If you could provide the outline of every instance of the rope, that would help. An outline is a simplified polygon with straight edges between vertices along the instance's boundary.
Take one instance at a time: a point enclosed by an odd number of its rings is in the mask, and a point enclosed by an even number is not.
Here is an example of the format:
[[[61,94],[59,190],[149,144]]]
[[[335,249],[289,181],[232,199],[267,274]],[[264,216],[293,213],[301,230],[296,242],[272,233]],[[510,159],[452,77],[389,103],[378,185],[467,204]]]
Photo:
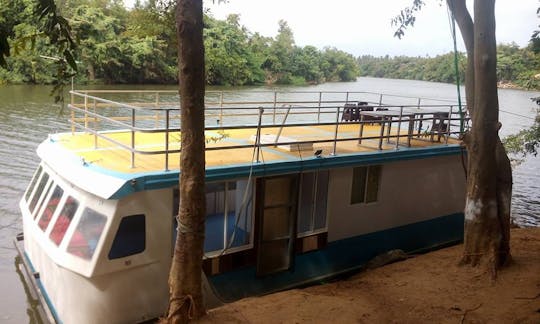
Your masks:
[[[259,107],[259,124],[256,137],[253,148],[252,156],[248,178],[246,187],[243,194],[242,202],[240,208],[238,212],[235,216],[235,222],[234,226],[233,231],[228,239],[227,243],[223,249],[218,256],[220,257],[224,255],[226,251],[230,249],[234,242],[236,235],[236,231],[242,214],[246,212],[247,207],[248,203],[247,201],[249,192],[252,197],[251,185],[256,152],[260,153],[262,157],[262,150],[259,152],[260,146],[260,127],[262,116],[265,110],[261,107]],[[226,210],[225,213],[229,213]],[[246,217],[247,219],[247,212]]]
[[[195,304],[194,300],[192,296],[188,294],[189,295],[184,295],[180,297],[173,297],[170,302],[172,305],[172,302],[178,301],[180,302],[180,306],[175,309],[173,313],[168,316],[169,319],[174,316],[178,314],[183,307],[187,300],[189,304],[188,307],[188,319],[190,320],[194,318]]]
[[[457,46],[456,33],[455,18],[453,14],[453,10],[448,7],[448,1],[447,3],[447,11],[450,19],[451,15],[451,28],[454,50],[454,64],[456,80],[456,85],[458,101],[459,110],[460,118],[460,133],[464,133],[464,116],[462,106],[461,98],[460,79],[459,71],[458,56]],[[451,2],[452,6],[453,8],[453,2]],[[470,59],[472,58],[467,58]]]
[[[528,119],[534,120],[535,118],[536,117],[527,116],[511,112],[500,109],[498,110],[501,112],[502,112],[516,116],[523,118]]]
[[[464,172],[465,178],[466,181],[467,179],[467,173],[468,175],[467,167],[465,159],[465,147],[463,146],[460,147],[461,159],[462,167]]]

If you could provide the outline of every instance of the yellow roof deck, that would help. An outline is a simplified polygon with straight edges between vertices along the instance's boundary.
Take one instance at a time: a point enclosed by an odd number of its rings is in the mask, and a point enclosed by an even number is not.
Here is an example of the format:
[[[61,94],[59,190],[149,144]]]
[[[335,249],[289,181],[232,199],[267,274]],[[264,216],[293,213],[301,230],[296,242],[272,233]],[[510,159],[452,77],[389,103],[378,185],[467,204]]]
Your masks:
[[[166,132],[119,131],[101,132],[99,137],[91,133],[65,133],[57,135],[57,143],[67,150],[81,157],[85,162],[108,170],[125,173],[140,173],[179,169],[180,153],[171,152],[180,149],[180,132],[168,132],[169,146],[166,151]],[[277,145],[266,146],[266,144],[273,144],[280,131],[279,127],[261,128],[261,147],[259,157],[260,162],[292,161],[314,157],[314,152],[321,150],[321,156],[340,155],[364,152],[378,152],[382,124],[365,124],[362,133],[362,144],[358,143],[360,123],[338,123],[336,136],[336,125],[315,125],[282,127]],[[255,156],[257,127],[252,127],[205,131],[206,141],[206,167],[251,164]],[[436,134],[432,137],[430,133],[420,133],[414,128],[411,133],[410,147],[415,148],[459,143],[456,139]],[[402,126],[399,133],[399,145],[396,145],[397,135],[397,124],[393,124],[390,137],[382,139],[382,150],[408,149],[408,128]],[[132,167],[132,154],[129,149],[132,145],[132,134],[134,139],[134,149],[140,153],[134,153]],[[170,152],[156,154],[159,150]],[[282,143],[294,143],[289,146]],[[338,139],[335,143],[334,153],[334,138]],[[164,165],[167,158],[168,166]]]

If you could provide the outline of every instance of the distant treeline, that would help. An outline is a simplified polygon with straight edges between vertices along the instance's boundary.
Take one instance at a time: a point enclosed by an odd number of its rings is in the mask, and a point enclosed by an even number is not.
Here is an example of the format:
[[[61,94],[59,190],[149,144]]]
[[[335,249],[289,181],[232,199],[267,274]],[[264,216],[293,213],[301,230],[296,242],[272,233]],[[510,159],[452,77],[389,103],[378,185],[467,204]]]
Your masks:
[[[132,9],[126,9],[121,0],[59,0],[62,13],[69,21],[78,44],[77,60],[79,68],[77,82],[112,83],[151,83],[167,84],[177,82],[177,46],[174,16],[174,8],[163,5],[164,1],[150,0],[142,4],[138,1]],[[293,33],[285,21],[280,21],[276,38],[264,37],[257,33],[253,33],[239,24],[239,15],[231,15],[224,21],[218,20],[209,15],[205,15],[204,38],[206,53],[206,72],[208,85],[245,85],[269,83],[294,84],[355,80],[359,75],[356,57],[334,48],[318,49],[312,46],[299,47],[295,45]],[[8,62],[8,70],[0,69],[0,80],[9,83],[51,83],[54,65],[45,56],[56,55],[43,38],[32,36],[38,33],[34,12],[36,0],[0,0],[0,31],[9,34],[13,50]]]
[[[404,56],[392,57],[375,57],[367,55],[358,58],[359,69],[362,76],[420,80],[449,83],[456,83],[456,75],[453,52],[435,57],[408,57]],[[520,48],[516,44],[502,45],[497,46],[497,74],[499,82],[502,86],[514,86],[527,89],[540,89],[540,76],[534,77],[540,73],[540,48],[531,42],[528,47]],[[459,80],[463,85],[467,58],[464,53],[458,53]]]
[[[240,24],[238,15],[231,15],[225,20],[218,20],[205,13],[204,22],[204,35],[207,83],[211,85],[300,84],[313,84],[331,81],[351,81],[361,76],[409,79],[455,83],[454,55],[449,53],[432,58],[426,57],[384,57],[362,56],[358,58],[335,48],[318,49],[313,46],[297,46],[291,29],[285,21],[278,22],[278,34],[274,37],[266,37],[250,31]],[[163,4],[169,1],[156,0],[138,1],[132,9],[125,9],[122,0],[57,0],[64,16],[68,19],[78,46],[76,57],[78,64],[77,83],[135,84],[140,83],[172,84],[177,82],[177,47],[174,8]],[[0,69],[0,83],[28,83],[45,84],[53,82],[54,68],[50,57],[59,56],[39,34],[34,12],[36,0],[0,0],[0,32],[9,36],[13,55],[8,58],[8,69]],[[519,48],[516,44],[498,46],[498,75],[501,82],[525,88],[540,88],[540,80],[533,77],[540,72],[540,45],[531,43],[527,48]],[[460,52],[459,57],[460,77],[463,82],[466,56]]]

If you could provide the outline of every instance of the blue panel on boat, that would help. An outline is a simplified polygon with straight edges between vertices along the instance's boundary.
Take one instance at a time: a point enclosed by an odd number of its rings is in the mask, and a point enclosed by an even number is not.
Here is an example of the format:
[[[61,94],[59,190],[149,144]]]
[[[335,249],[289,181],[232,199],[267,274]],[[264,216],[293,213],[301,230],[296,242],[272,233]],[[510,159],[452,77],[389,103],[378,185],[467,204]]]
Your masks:
[[[329,243],[324,249],[299,255],[295,259],[295,264],[292,270],[258,278],[254,267],[245,268],[209,277],[218,296],[225,302],[230,302],[241,298],[269,293],[315,282],[333,276],[357,270],[364,264],[374,257],[389,250],[400,249],[408,253],[414,253],[423,252],[460,242],[463,238],[463,227],[464,217],[462,213],[458,213],[430,220],[398,227]]]

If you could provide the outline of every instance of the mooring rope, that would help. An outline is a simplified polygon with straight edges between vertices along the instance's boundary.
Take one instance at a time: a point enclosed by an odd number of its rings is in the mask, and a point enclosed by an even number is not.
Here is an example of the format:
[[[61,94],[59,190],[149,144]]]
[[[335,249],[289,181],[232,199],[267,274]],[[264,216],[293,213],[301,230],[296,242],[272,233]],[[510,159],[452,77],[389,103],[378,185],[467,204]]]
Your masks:
[[[447,10],[451,24],[451,32],[453,41],[454,51],[454,64],[456,80],[456,83],[458,102],[460,118],[460,133],[464,133],[464,116],[462,108],[461,96],[460,81],[457,46],[456,33],[455,18],[452,10],[448,6],[447,2]],[[453,7],[453,1],[452,4]]]

